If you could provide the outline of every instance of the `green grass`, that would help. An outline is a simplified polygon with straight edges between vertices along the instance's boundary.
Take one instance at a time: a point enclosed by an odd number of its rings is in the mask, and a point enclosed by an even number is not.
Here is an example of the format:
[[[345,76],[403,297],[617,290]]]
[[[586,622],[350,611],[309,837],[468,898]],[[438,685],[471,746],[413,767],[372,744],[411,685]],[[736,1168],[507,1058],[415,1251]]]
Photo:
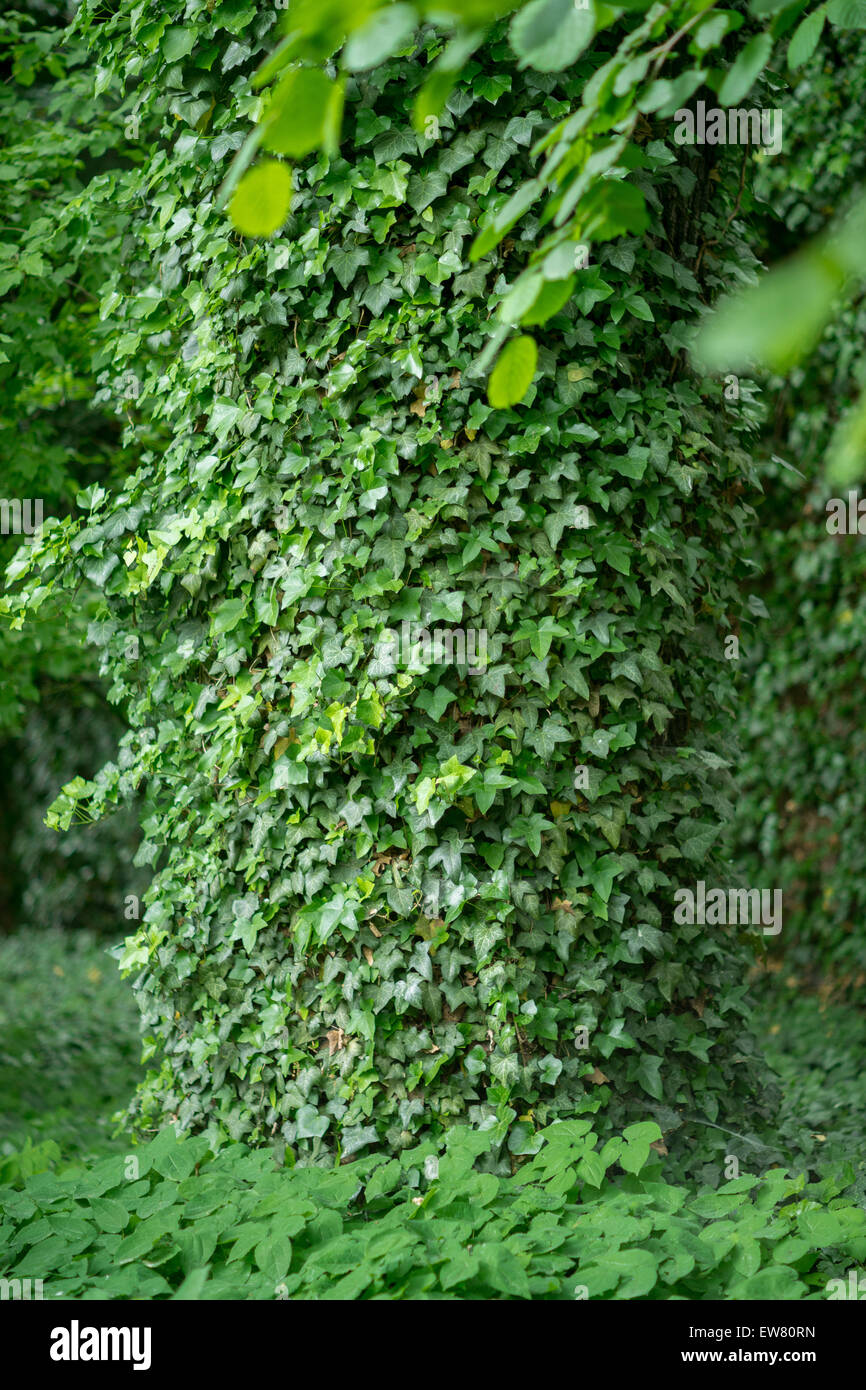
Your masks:
[[[111,1115],[128,1101],[141,1075],[137,1026],[138,1012],[128,983],[121,981],[115,961],[106,953],[107,943],[86,933],[49,930],[0,938],[0,1157],[23,1147],[28,1138],[35,1144],[54,1141],[66,1157],[82,1158],[123,1148],[123,1140],[112,1138]]]

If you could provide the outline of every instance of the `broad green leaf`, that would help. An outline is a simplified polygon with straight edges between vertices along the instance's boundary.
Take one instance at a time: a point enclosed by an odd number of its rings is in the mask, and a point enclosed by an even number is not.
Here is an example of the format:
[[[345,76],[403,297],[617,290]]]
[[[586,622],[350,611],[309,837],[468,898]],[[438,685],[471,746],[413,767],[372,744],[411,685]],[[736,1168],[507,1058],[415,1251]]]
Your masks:
[[[866,28],[866,0],[830,0],[827,10],[827,15],[831,23],[842,30],[861,29]]]
[[[826,10],[822,5],[803,19],[794,31],[790,41],[787,53],[788,68],[793,71],[805,64],[815,51],[821,36],[826,16]]]
[[[279,82],[265,115],[262,142],[265,149],[297,159],[321,147],[331,152],[336,149],[342,103],[342,85],[331,81],[321,70],[306,67],[292,70]]]
[[[575,277],[571,276],[562,281],[546,280],[530,306],[523,314],[520,320],[522,325],[531,326],[542,324],[559,312],[566,305],[574,290]]]
[[[530,385],[536,369],[538,353],[534,340],[529,335],[522,335],[506,345],[496,363],[488,383],[488,399],[493,409],[504,409],[519,403],[523,398]]]
[[[718,99],[722,106],[735,106],[746,97],[760,74],[769,61],[773,51],[774,42],[771,34],[765,33],[756,36],[748,42],[726,74],[718,90]]]
[[[585,8],[579,8],[573,0],[531,0],[514,16],[509,31],[511,44],[522,68],[529,66],[543,72],[560,71],[570,66],[589,44],[595,29],[595,12],[593,0],[589,0]]]
[[[245,236],[269,236],[281,227],[288,214],[292,196],[292,181],[290,169],[284,164],[271,160],[257,165],[248,171],[240,180],[229,205],[229,216],[234,227]]]
[[[579,205],[578,216],[582,236],[589,240],[605,241],[627,233],[641,234],[649,228],[649,215],[641,191],[634,185],[621,180],[603,180],[596,183]]]
[[[404,48],[417,27],[419,17],[413,5],[401,3],[390,3],[372,15],[363,26],[353,33],[344,47],[341,57],[342,66],[352,73],[378,66],[393,54]]]
[[[189,27],[179,26],[172,26],[167,29],[163,37],[161,47],[164,58],[169,63],[175,63],[188,54],[194,46],[196,41],[196,30],[191,24]]]
[[[828,455],[827,470],[828,481],[832,484],[844,487],[860,482],[866,474],[866,391],[863,391],[855,403],[845,414],[833,434]]]
[[[242,598],[226,599],[215,611],[212,620],[212,631],[215,636],[220,636],[233,630],[241,620],[247,608],[246,600]]]
[[[843,283],[844,274],[836,261],[823,255],[816,248],[809,248],[775,268],[754,287],[722,302],[716,312],[705,320],[693,349],[697,361],[710,370],[739,370],[757,363],[784,375],[814,346],[831,316],[834,296]]]
[[[785,1265],[778,1265],[760,1270],[747,1279],[732,1282],[728,1287],[726,1296],[734,1299],[749,1300],[789,1300],[803,1298],[804,1287],[794,1270]]]
[[[276,1283],[288,1273],[292,1258],[292,1243],[287,1236],[277,1233],[266,1236],[256,1247],[254,1253],[255,1263],[265,1276]]]
[[[130,1212],[122,1203],[114,1199],[94,1197],[90,1201],[90,1207],[98,1225],[101,1229],[110,1232],[119,1232],[127,1226],[130,1218]]]
[[[635,1073],[635,1078],[646,1092],[660,1102],[664,1097],[660,1073],[662,1059],[645,1052],[640,1058]],[[649,1146],[640,1143],[630,1144],[620,1157],[620,1164],[628,1171],[635,1172],[639,1170],[646,1158]]]

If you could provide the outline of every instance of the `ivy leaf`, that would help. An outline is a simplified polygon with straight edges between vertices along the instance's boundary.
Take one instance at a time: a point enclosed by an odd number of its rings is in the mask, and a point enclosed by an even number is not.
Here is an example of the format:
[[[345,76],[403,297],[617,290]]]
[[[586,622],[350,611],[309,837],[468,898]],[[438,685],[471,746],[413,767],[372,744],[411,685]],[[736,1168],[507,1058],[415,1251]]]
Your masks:
[[[721,829],[719,824],[702,823],[689,818],[681,822],[677,828],[678,839],[684,856],[694,862],[703,862],[716,839]]]
[[[438,118],[459,77],[460,70],[483,40],[485,32],[483,28],[472,28],[465,34],[459,34],[451,40],[434,65],[419,91],[413,109],[413,126],[419,134],[426,135],[430,127],[430,121]]]
[[[162,53],[167,63],[175,63],[188,54],[194,46],[196,39],[195,29],[182,26],[171,26],[166,30],[162,43]]]
[[[442,717],[448,705],[454,701],[454,692],[445,686],[438,686],[434,689],[429,691],[422,691],[416,699],[416,705],[425,711],[437,723]]]
[[[663,1098],[663,1090],[660,1075],[662,1058],[644,1052],[638,1060],[634,1073],[634,1077],[648,1094],[660,1102]],[[627,1148],[620,1157],[621,1166],[627,1171],[635,1173],[639,1171],[649,1155],[649,1142],[630,1141]]]
[[[212,635],[219,636],[231,631],[237,626],[243,616],[246,609],[246,600],[240,597],[224,601],[214,612],[211,627]]]
[[[327,1115],[319,1115],[314,1106],[308,1104],[300,1107],[297,1113],[297,1130],[299,1138],[311,1138],[322,1137],[327,1131],[329,1122]]]
[[[359,247],[348,249],[336,245],[330,252],[328,260],[328,268],[332,270],[341,286],[345,289],[352,281],[360,268],[369,264],[370,258],[370,250],[365,247]]]

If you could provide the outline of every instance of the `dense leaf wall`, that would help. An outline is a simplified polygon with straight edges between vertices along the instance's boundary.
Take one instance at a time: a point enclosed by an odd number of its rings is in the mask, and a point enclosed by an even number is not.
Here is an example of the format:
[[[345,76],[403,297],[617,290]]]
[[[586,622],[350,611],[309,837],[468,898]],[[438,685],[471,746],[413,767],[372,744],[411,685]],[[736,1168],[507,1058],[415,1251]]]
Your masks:
[[[538,330],[538,372],[520,407],[492,410],[473,366],[487,339],[489,317],[538,234],[531,216],[473,268],[465,256],[482,214],[532,170],[527,150],[540,123],[562,116],[578,80],[518,69],[496,30],[453,90],[434,139],[416,137],[408,116],[424,62],[398,59],[349,80],[341,154],[300,163],[289,221],[266,243],[241,240],[214,205],[225,162],[247,133],[249,70],[270,45],[273,15],[225,3],[163,51],[168,20],[120,14],[92,28],[100,68],[131,75],[129,106],[164,128],[134,168],[96,185],[126,222],[122,260],[107,267],[95,351],[119,406],[129,371],[136,375],[141,467],[119,494],[89,493],[90,517],[48,527],[24,601],[36,608],[47,585],[97,584],[106,606],[89,631],[131,726],[117,759],[91,782],[72,782],[56,805],[54,823],[101,812],[145,786],[143,863],[156,870],[142,923],[119,956],[134,976],[152,1068],[132,1111],[145,1129],[172,1115],[190,1129],[286,1143],[305,1158],[403,1146],[458,1119],[511,1121],[511,1152],[530,1146],[534,1125],[596,1109],[602,1129],[650,1115],[687,1142],[731,1116],[746,1128],[771,1107],[742,1016],[754,933],[673,923],[674,888],[725,876],[712,848],[730,810],[735,667],[724,640],[741,629],[742,549],[756,483],[748,453],[753,412],[727,410],[720,383],[695,379],[685,358],[688,324],[722,284],[750,275],[753,262],[736,223],[739,162],[722,149],[689,152],[673,142],[670,120],[644,120],[628,158],[652,220],[645,233],[598,245],[565,307]],[[403,624],[488,634],[488,667],[395,662],[386,638]],[[586,61],[599,67],[608,56],[604,35]],[[167,448],[152,447],[153,427],[171,434]]]

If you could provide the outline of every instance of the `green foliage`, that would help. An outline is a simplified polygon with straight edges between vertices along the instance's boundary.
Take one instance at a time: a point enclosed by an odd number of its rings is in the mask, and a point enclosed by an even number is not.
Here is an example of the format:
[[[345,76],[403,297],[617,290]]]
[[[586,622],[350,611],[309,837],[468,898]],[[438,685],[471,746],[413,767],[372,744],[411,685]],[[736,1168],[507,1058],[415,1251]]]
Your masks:
[[[19,736],[7,742],[0,752],[0,772],[7,792],[3,818],[5,871],[10,899],[9,912],[18,930],[38,930],[48,926],[108,933],[116,940],[128,929],[127,922],[137,915],[134,899],[143,897],[150,875],[133,864],[139,837],[135,805],[123,809],[95,824],[75,824],[62,836],[44,826],[44,817],[60,788],[78,773],[95,772],[114,752],[125,727],[98,691],[79,686],[52,688],[42,688],[40,703],[31,711]]]
[[[731,850],[748,882],[772,882],[784,892],[784,928],[775,948],[801,984],[857,994],[863,983],[866,958],[861,841],[866,802],[861,771],[866,753],[862,715],[862,657],[866,618],[863,598],[866,556],[862,534],[829,534],[827,504],[834,494],[848,502],[847,489],[827,484],[825,462],[833,436],[863,387],[858,345],[866,333],[866,307],[861,292],[849,306],[839,308],[810,358],[785,378],[766,381],[766,422],[760,453],[772,456],[762,468],[764,490],[752,543],[757,573],[754,598],[763,615],[744,653],[746,699],[740,720],[744,757],[738,773],[741,794]],[[862,33],[838,40],[841,70],[816,54],[783,107],[787,154],[784,164],[768,161],[761,167],[757,191],[765,221],[764,240],[776,255],[804,233],[817,233],[827,218],[846,211],[866,173],[859,73],[866,57]]]
[[[782,375],[813,349],[837,307],[837,297],[847,285],[852,296],[857,288],[851,277],[863,275],[862,250],[866,233],[866,199],[857,203],[841,225],[807,247],[748,292],[725,302],[706,324],[696,346],[697,354],[709,368],[719,371],[751,365],[764,366]]]
[[[147,789],[141,861],[156,869],[142,925],[120,956],[135,976],[151,1070],[132,1114],[145,1128],[170,1115],[208,1135],[280,1140],[317,1159],[383,1145],[394,1152],[461,1119],[547,1122],[600,1109],[599,1127],[620,1127],[649,1110],[667,1131],[733,1113],[747,1133],[774,1101],[756,1082],[754,1047],[743,1027],[747,941],[670,922],[674,887],[722,870],[711,849],[730,807],[732,682],[723,639],[741,620],[738,588],[752,468],[745,447],[752,423],[720,412],[718,384],[690,377],[682,355],[694,309],[751,258],[735,230],[715,253],[695,254],[733,220],[738,163],[676,148],[664,117],[633,140],[616,135],[589,177],[581,224],[598,231],[593,263],[577,270],[567,230],[552,248],[529,204],[501,213],[532,167],[531,141],[554,132],[609,56],[602,45],[562,77],[516,68],[501,26],[450,90],[435,141],[415,135],[410,122],[425,70],[417,55],[347,81],[342,152],[296,166],[290,219],[268,243],[240,243],[216,205],[224,158],[245,141],[249,69],[270,44],[269,18],[223,7],[206,19],[166,82],[159,34],[142,11],[124,6],[92,30],[95,62],[113,72],[135,52],[141,116],[166,134],[113,183],[113,207],[141,254],[106,266],[94,360],[116,386],[132,370],[142,385],[129,442],[161,428],[171,443],[142,449],[140,470],[119,493],[89,492],[86,517],[61,520],[14,562],[6,608],[16,624],[90,576],[105,598],[92,634],[131,727],[115,763],[67,785],[49,818],[59,829]],[[479,366],[493,311],[529,312],[545,274],[575,289],[539,330],[536,373],[518,410],[490,408]],[[489,634],[484,669],[396,660],[385,636],[405,623]],[[492,217],[511,233],[471,265],[467,252]],[[438,61],[444,43],[428,32],[421,52]],[[134,669],[122,656],[133,635],[142,649]]]
[[[761,1178],[747,1175],[695,1196],[665,1181],[650,1149],[661,1133],[653,1123],[636,1124],[600,1147],[587,1119],[554,1124],[535,1137],[532,1157],[507,1178],[474,1170],[475,1159],[501,1144],[502,1130],[451,1129],[444,1147],[429,1143],[389,1161],[367,1160],[335,1168],[277,1169],[268,1153],[236,1144],[212,1157],[203,1136],[179,1142],[171,1128],[133,1151],[86,1168],[62,1167],[21,1178],[16,1192],[4,1192],[4,1221],[0,1229],[0,1275],[42,1278],[44,1298],[308,1300],[531,1299],[541,1300],[710,1298],[807,1300],[827,1297],[827,1282],[866,1260],[866,1213],[836,1196],[832,1182],[812,1187],[776,1168]]]
[[[760,591],[767,615],[748,658],[752,698],[743,718],[742,798],[736,822],[736,853],[745,875],[771,881],[784,891],[785,923],[778,945],[789,967],[813,987],[829,972],[841,988],[860,991],[866,967],[866,941],[863,934],[862,824],[866,813],[866,798],[861,771],[866,753],[862,715],[862,657],[866,626],[864,595],[866,552],[861,535],[834,536],[826,532],[828,485],[807,484],[779,468],[768,481],[767,513],[773,529],[763,538],[762,555],[771,567]],[[810,441],[821,454],[827,447],[828,424],[824,405],[830,388],[827,371],[815,376],[824,383]],[[844,322],[861,334],[866,327],[863,305]],[[840,369],[839,400],[843,400],[845,369]]]
[[[93,70],[81,42],[60,43],[62,28],[39,32],[32,19],[14,12],[4,18],[0,56],[11,73],[2,102],[4,223],[0,240],[0,455],[3,461],[2,498],[41,500],[45,517],[72,513],[82,487],[119,478],[129,467],[129,456],[119,449],[119,422],[98,398],[91,360],[91,332],[105,264],[119,255],[122,230],[110,203],[112,172],[100,172],[106,163],[128,162],[129,145],[111,107],[94,91]],[[46,606],[39,621],[22,634],[0,629],[0,737],[21,729],[27,702],[37,699],[45,679],[70,682],[94,675],[85,637],[94,606],[92,588],[84,584],[73,606]],[[4,568],[20,542],[13,536],[0,536],[0,568]],[[128,390],[116,403],[117,410],[130,408]],[[81,198],[88,187],[87,211],[82,213]]]
[[[26,1143],[24,1165],[35,1163],[34,1151],[53,1154],[59,1145],[64,1154],[80,1157],[112,1148],[110,1123],[106,1117],[126,1100],[140,1075],[135,1007],[103,945],[87,931],[69,932],[45,930],[0,939],[0,1182],[10,1181],[13,1162],[9,1155]]]
[[[705,368],[721,371],[759,368],[782,375],[811,357],[828,329],[833,333],[848,305],[860,302],[866,270],[863,251],[866,240],[866,207],[861,80],[863,45],[859,27],[853,7],[830,6],[829,17],[844,32],[833,36],[835,62],[827,65],[821,48],[813,58],[828,10],[823,5],[802,20],[791,41],[787,59],[791,69],[808,65],[798,86],[782,104],[785,133],[785,161],[774,173],[765,164],[757,180],[765,197],[771,189],[778,233],[768,247],[775,260],[792,229],[803,228],[819,233],[774,267],[757,285],[726,298],[704,325],[694,349]],[[817,462],[825,486],[848,487],[866,476],[866,394],[855,393]],[[855,364],[858,385],[862,386],[863,361]],[[839,207],[842,213],[825,227],[826,218]]]
[[[727,67],[693,68],[677,46],[702,16],[691,0],[659,9],[645,0],[630,4],[623,22],[615,9],[594,0],[531,0],[521,5],[479,0],[448,18],[446,32],[456,31],[421,87],[414,108],[414,128],[428,139],[438,139],[437,121],[461,75],[475,79],[473,89],[495,102],[509,89],[510,77],[481,75],[474,55],[483,41],[508,36],[510,56],[518,71],[558,73],[571,69],[583,79],[580,105],[567,103],[536,133],[529,124],[526,142],[538,135],[531,153],[548,155],[540,171],[526,171],[522,182],[506,177],[504,191],[485,211],[471,253],[473,259],[492,251],[533,204],[546,199],[537,223],[537,242],[498,316],[509,329],[551,288],[543,281],[569,282],[572,242],[602,241],[648,229],[649,217],[642,188],[624,181],[637,165],[633,144],[646,114],[669,117],[703,85],[725,106],[737,103],[750,92],[773,57],[776,43],[797,16],[797,0],[777,4],[764,32],[744,32],[744,45]],[[335,61],[348,73],[386,63],[394,54],[413,52],[415,30],[429,17],[427,4],[380,4],[358,10],[351,0],[334,0],[325,9],[296,4],[282,22],[287,37],[259,69],[257,86],[267,85],[290,65],[265,112],[265,123],[243,144],[227,187],[273,128],[305,131],[298,152],[313,147],[305,141],[321,120],[320,149],[335,152],[340,113],[324,92],[322,74],[298,65],[336,55]],[[734,13],[701,24],[687,41],[691,55],[703,57],[743,23]],[[583,57],[594,36],[615,25],[615,51]],[[301,122],[295,84],[314,81],[320,90]],[[504,11],[514,13],[507,30],[494,23]],[[480,358],[484,364],[502,336],[500,332]],[[833,13],[833,22],[845,27],[850,18]]]
[[[0,361],[0,437],[28,432],[14,486],[25,495],[44,477],[52,521],[11,560],[0,661],[14,673],[0,723],[15,728],[51,673],[83,684],[85,632],[128,727],[116,756],[107,722],[72,770],[44,756],[38,784],[65,783],[48,816],[54,830],[97,820],[115,834],[100,860],[65,849],[108,917],[137,886],[129,860],[129,807],[145,793],[138,869],[154,873],[142,924],[115,953],[140,1002],[149,1072],[125,1117],[148,1142],[82,1167],[59,1156],[106,1148],[104,1115],[133,1085],[129,1013],[87,935],[69,945],[47,1027],[44,988],[58,937],[3,945],[2,1277],[38,1277],[56,1298],[818,1298],[866,1258],[863,1163],[852,1166],[860,1113],[859,1019],[784,998],[763,1042],[786,1090],[783,1107],[749,1026],[752,937],[672,921],[674,888],[731,874],[784,886],[786,966],[824,993],[861,984],[858,762],[863,550],[858,537],[827,536],[821,485],[802,486],[860,386],[863,131],[856,78],[864,6],[755,0],[748,15],[693,4],[397,3],[297,0],[276,43],[277,12],[241,1],[121,4],[83,4],[64,49],[16,16],[10,32],[11,243],[0,250],[4,334],[25,374]],[[783,104],[794,160],[677,144],[671,116],[693,100]],[[12,846],[29,882],[29,920],[86,914],[76,891],[61,898],[30,822]],[[735,408],[705,370],[759,362],[783,373],[771,413],[745,380]],[[842,482],[857,475],[866,428],[856,403],[832,446]],[[91,702],[61,712],[48,699],[21,742],[67,739]],[[483,657],[433,653],[394,632],[484,634]],[[756,286],[755,229],[781,251],[804,231],[817,238]],[[728,288],[752,281],[749,297],[709,319],[692,357],[694,321]],[[727,635],[743,637],[745,683],[725,659]],[[742,581],[759,562],[766,576],[745,604]],[[763,1176],[722,1177],[733,1154]],[[689,1168],[704,1185],[697,1193],[672,1181]],[[29,773],[6,748],[18,794]],[[822,45],[848,65],[839,81]],[[65,654],[58,613],[72,614]]]
[[[290,174],[285,166],[275,161],[267,161],[250,170],[243,176],[234,193],[230,206],[230,214],[234,227],[245,235],[266,236],[279,229],[286,220],[291,202],[292,187]]]
[[[537,366],[538,354],[534,340],[525,334],[507,344],[491,375],[488,390],[488,401],[494,409],[503,409],[520,402],[529,388]]]
[[[445,42],[426,29],[413,56],[347,77],[341,152],[296,166],[290,219],[268,243],[239,243],[216,204],[228,155],[246,146],[249,113],[277,129],[279,102],[249,95],[249,73],[271,45],[271,17],[231,7],[186,9],[190,45],[128,5],[92,29],[86,5],[80,18],[99,66],[116,73],[134,49],[140,118],[166,134],[112,179],[112,208],[141,254],[107,266],[94,359],[116,391],[130,369],[142,383],[128,442],[143,442],[140,471],[120,493],[88,492],[86,521],[63,518],[10,571],[25,586],[5,603],[16,624],[87,577],[101,586],[106,606],[91,631],[132,728],[115,763],[66,787],[51,823],[99,816],[146,785],[143,860],[157,869],[145,918],[120,958],[136,978],[152,1071],[134,1110],[144,1126],[171,1114],[211,1136],[279,1138],[317,1158],[383,1144],[395,1151],[464,1117],[549,1119],[601,1108],[599,1124],[622,1125],[650,1104],[666,1132],[729,1112],[748,1133],[763,1105],[744,1017],[746,944],[729,932],[671,926],[672,889],[685,878],[724,872],[712,849],[730,808],[732,677],[722,640],[742,622],[739,584],[753,473],[746,449],[755,418],[721,411],[718,384],[690,376],[683,356],[696,306],[753,263],[736,227],[739,169],[727,152],[676,148],[668,116],[689,86],[657,74],[672,56],[661,17],[628,20],[622,44],[650,46],[620,83],[603,34],[564,76],[520,68],[501,23],[465,69],[453,62],[436,139],[411,127],[427,67],[444,62]],[[492,637],[484,670],[394,662],[383,637],[403,624],[457,624]],[[489,407],[479,364],[522,315],[539,324],[536,370],[518,410]],[[538,209],[530,196],[539,138],[552,163]],[[586,233],[595,259],[575,265],[575,232]],[[644,114],[611,136],[636,92]],[[134,671],[121,656],[132,635],[144,654]],[[169,32],[173,63],[165,85],[162,41]],[[588,786],[575,787],[575,766],[589,766]],[[147,448],[158,427],[172,442]]]
[[[39,502],[46,518],[73,514],[80,489],[98,483],[111,487],[129,469],[131,454],[120,447],[121,428],[115,412],[134,409],[134,377],[110,405],[102,398],[91,358],[91,334],[106,262],[120,255],[123,224],[111,207],[112,164],[127,163],[134,143],[121,135],[114,110],[94,88],[93,69],[83,45],[71,38],[61,45],[62,26],[40,33],[33,20],[13,12],[3,25],[2,56],[9,75],[2,100],[4,221],[0,250],[0,443],[3,498]],[[0,772],[5,790],[0,818],[0,890],[3,926],[83,925],[120,931],[124,893],[143,892],[142,873],[129,869],[118,884],[117,867],[135,853],[134,812],[128,811],[93,830],[77,829],[62,841],[41,822],[61,785],[83,771],[95,771],[114,751],[124,722],[109,710],[95,680],[97,664],[86,635],[96,609],[95,587],[85,579],[72,601],[47,604],[39,620],[20,633],[0,629]],[[0,538],[0,567],[27,543],[12,535]],[[86,215],[80,213],[85,187],[88,199]]]
[[[777,1125],[779,1144],[784,1153],[776,1160],[808,1169],[817,1176],[842,1177],[846,1183],[845,1194],[863,1207],[866,1202],[866,1161],[861,1140],[866,1097],[866,1078],[862,1064],[864,1019],[856,1004],[845,1006],[829,1001],[830,988],[823,989],[822,996],[800,993],[798,977],[785,974],[784,980],[770,976],[759,991],[759,1024],[768,1064],[780,1078],[783,1094]]]

